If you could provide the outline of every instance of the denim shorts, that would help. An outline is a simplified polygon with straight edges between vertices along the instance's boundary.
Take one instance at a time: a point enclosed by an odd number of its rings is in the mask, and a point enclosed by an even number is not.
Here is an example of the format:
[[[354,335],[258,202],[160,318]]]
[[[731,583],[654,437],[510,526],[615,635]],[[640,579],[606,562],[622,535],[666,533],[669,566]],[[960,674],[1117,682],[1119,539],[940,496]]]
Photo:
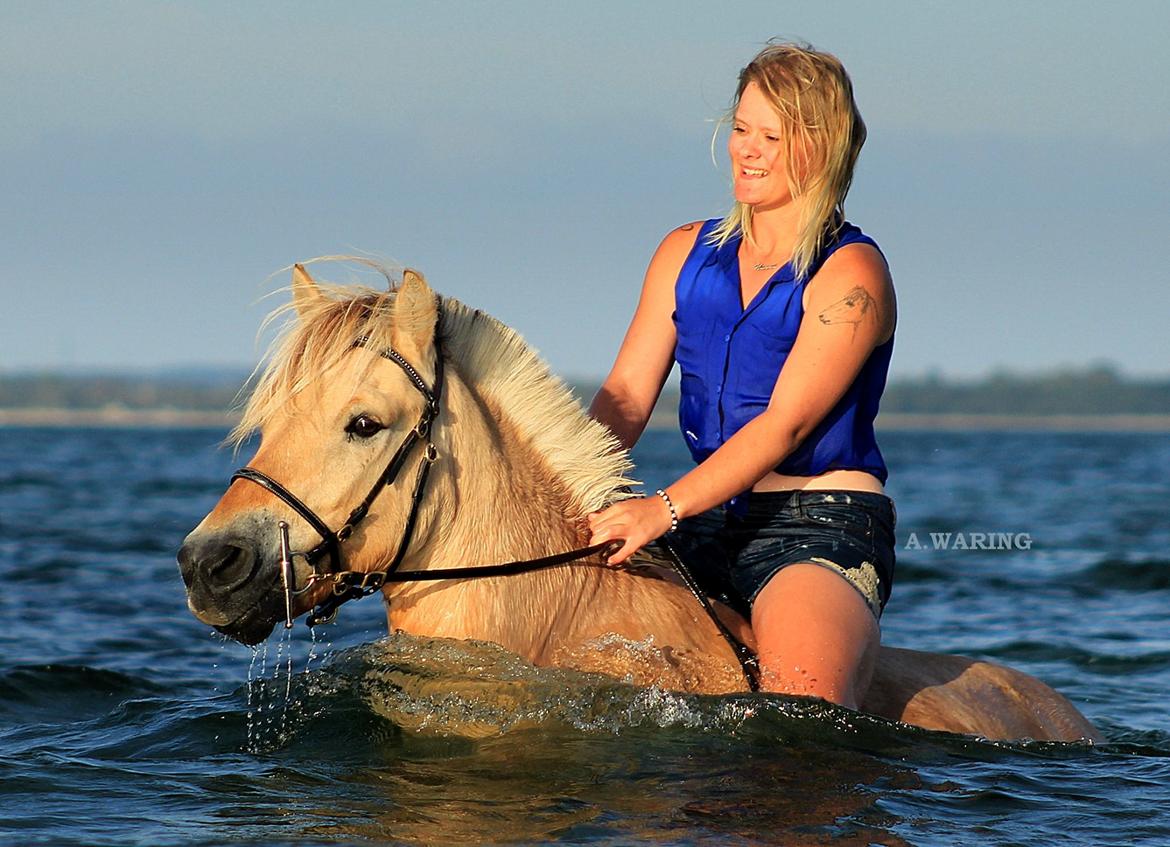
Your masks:
[[[794,563],[813,563],[838,573],[860,593],[877,619],[890,597],[895,561],[895,510],[891,499],[878,493],[846,490],[797,490],[772,492],[753,492],[749,495],[746,514],[738,515],[720,508],[680,521],[678,529],[660,539],[674,549],[706,592],[748,616],[757,594],[776,573]]]

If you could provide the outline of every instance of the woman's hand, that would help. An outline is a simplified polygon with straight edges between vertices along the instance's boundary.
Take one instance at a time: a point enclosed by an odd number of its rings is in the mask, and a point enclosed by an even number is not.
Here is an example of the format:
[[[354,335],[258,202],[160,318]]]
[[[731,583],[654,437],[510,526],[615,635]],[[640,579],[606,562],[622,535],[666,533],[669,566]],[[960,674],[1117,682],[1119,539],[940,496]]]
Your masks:
[[[670,510],[662,498],[655,496],[621,501],[601,511],[587,516],[591,533],[590,545],[613,540],[624,540],[623,546],[608,558],[608,564],[618,564],[623,562],[644,545],[662,535],[671,528],[672,522]]]

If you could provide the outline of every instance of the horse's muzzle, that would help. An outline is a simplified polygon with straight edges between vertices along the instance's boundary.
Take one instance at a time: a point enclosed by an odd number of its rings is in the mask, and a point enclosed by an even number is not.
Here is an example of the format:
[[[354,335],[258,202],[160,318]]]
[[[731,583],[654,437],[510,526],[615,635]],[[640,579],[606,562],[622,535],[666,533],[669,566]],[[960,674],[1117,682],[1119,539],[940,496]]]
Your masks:
[[[217,533],[202,534],[197,531],[189,536],[177,554],[178,565],[187,590],[189,607],[198,619],[210,625],[231,638],[250,645],[263,641],[271,632],[276,621],[283,616],[282,595],[273,556],[253,539],[236,535],[230,536]]]

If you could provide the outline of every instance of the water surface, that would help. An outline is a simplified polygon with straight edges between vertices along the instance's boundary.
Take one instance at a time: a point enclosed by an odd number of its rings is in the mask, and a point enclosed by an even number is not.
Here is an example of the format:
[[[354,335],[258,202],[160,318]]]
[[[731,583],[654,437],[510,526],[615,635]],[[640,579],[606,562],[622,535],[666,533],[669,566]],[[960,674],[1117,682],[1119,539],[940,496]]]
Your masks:
[[[1170,734],[1166,729],[1170,657],[1170,439],[1151,434],[885,433],[883,440],[899,514],[897,582],[882,626],[887,644],[991,658],[1037,675],[1070,697],[1108,737],[1102,746],[996,744],[897,726],[821,704],[774,696],[681,696],[594,676],[533,668],[492,646],[386,636],[377,601],[348,604],[338,625],[278,633],[256,652],[218,638],[188,613],[173,556],[182,538],[215,502],[237,460],[216,448],[216,430],[0,429],[0,615],[0,841],[12,844],[388,843],[393,844],[1007,844],[1170,844]],[[656,487],[687,467],[675,434],[652,431],[638,450],[639,476]],[[954,545],[979,533],[1012,540],[988,549]]]

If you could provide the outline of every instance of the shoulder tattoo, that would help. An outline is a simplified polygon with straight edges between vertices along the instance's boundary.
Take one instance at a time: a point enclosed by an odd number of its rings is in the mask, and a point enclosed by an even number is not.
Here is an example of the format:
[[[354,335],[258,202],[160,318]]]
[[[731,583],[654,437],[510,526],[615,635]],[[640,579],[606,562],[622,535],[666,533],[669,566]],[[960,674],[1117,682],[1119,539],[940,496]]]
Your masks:
[[[877,321],[877,304],[873,297],[862,286],[856,286],[841,299],[833,303],[820,312],[818,317],[822,324],[829,325],[845,324],[851,326],[855,337],[858,327],[865,321],[870,320]]]

